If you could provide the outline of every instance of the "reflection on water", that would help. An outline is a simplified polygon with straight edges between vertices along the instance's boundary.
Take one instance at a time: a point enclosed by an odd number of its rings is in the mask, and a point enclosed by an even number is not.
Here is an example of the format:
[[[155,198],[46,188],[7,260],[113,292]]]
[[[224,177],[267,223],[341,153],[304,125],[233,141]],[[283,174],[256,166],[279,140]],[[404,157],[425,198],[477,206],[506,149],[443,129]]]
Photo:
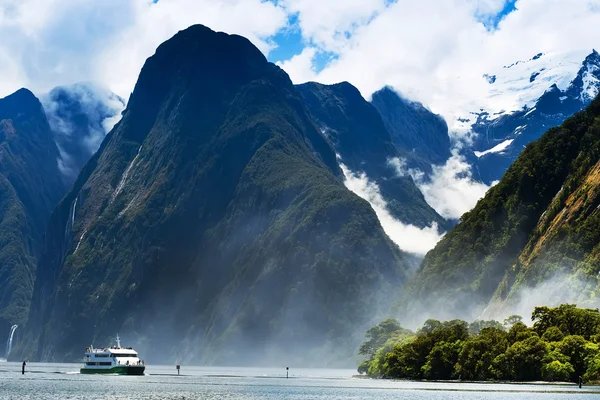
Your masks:
[[[174,366],[148,366],[146,376],[79,375],[79,364],[50,364],[28,363],[26,375],[21,375],[21,364],[9,362],[0,365],[0,399],[81,399],[134,399],[138,400],[179,399],[238,399],[247,400],[262,399],[275,400],[286,399],[305,400],[314,399],[355,400],[362,399],[469,400],[534,399],[571,400],[600,398],[600,387],[585,387],[581,389],[574,385],[522,385],[492,384],[389,381],[353,378],[354,370],[299,369],[290,368],[290,377],[286,380],[284,367],[270,369],[248,368],[182,367],[180,376]]]

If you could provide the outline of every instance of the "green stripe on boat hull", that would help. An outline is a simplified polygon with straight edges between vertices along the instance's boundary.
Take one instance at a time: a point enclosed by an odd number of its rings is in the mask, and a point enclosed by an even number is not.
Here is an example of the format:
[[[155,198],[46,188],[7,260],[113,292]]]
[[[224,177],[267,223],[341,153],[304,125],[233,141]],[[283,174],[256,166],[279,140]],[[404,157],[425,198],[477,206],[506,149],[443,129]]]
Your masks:
[[[109,369],[83,368],[79,369],[81,374],[108,374],[131,375],[144,375],[145,366],[117,366]]]

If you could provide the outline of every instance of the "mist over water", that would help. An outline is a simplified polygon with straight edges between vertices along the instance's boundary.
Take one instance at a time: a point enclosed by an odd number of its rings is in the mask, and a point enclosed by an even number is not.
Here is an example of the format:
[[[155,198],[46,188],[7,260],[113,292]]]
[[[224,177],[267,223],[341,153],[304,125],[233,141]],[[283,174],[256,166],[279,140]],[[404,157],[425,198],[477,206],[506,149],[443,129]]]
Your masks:
[[[441,296],[421,296],[413,302],[409,308],[398,307],[393,315],[404,327],[414,330],[420,328],[427,319],[448,320],[459,319],[471,322],[478,320],[495,320],[501,322],[506,318],[512,315],[519,315],[523,317],[523,322],[528,325],[532,325],[531,316],[534,308],[542,306],[555,307],[564,304],[574,304],[582,308],[600,308],[600,298],[595,294],[598,290],[598,280],[586,276],[582,273],[574,273],[558,272],[536,285],[524,285],[512,290],[504,301],[492,296],[488,302],[483,302],[474,297],[465,299],[464,293],[457,293]]]

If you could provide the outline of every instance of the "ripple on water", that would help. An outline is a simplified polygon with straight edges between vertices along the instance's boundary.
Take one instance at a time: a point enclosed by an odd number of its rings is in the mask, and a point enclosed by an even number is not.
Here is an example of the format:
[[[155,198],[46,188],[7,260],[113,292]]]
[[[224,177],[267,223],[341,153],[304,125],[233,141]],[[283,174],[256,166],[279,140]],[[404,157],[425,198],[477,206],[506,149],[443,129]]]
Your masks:
[[[353,370],[312,370],[290,369],[290,379],[285,379],[285,371],[277,369],[223,368],[182,367],[182,376],[177,376],[173,367],[149,367],[147,376],[80,375],[78,364],[45,364],[29,363],[26,375],[20,373],[21,363],[4,363],[0,368],[0,399],[94,400],[98,399],[173,400],[202,399],[212,400],[219,399],[253,400],[257,399],[276,400],[284,399],[299,400],[399,400],[500,400],[509,399],[532,400],[572,400],[600,398],[600,387],[586,387],[579,389],[575,386],[519,385],[452,383],[401,382],[352,378]]]

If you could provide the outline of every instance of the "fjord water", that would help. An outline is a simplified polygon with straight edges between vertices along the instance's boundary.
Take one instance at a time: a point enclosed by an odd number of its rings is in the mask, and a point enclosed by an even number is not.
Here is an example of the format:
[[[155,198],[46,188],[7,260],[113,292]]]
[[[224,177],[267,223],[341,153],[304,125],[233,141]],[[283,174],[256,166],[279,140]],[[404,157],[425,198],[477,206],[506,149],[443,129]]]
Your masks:
[[[592,399],[600,397],[600,387],[585,387],[580,389],[573,385],[520,385],[391,381],[353,378],[353,370],[290,369],[290,379],[285,379],[285,369],[196,367],[182,366],[181,376],[177,376],[174,366],[148,366],[146,376],[79,375],[79,364],[54,364],[28,363],[26,375],[21,375],[21,363],[2,362],[0,366],[0,399],[76,399],[80,400],[97,399],[131,399],[142,400],[175,399],[239,399],[243,400],[266,399],[272,400],[287,399],[305,400],[320,399],[344,400],[349,399],[378,399],[487,400],[514,399],[530,400],[535,399],[563,400]]]

